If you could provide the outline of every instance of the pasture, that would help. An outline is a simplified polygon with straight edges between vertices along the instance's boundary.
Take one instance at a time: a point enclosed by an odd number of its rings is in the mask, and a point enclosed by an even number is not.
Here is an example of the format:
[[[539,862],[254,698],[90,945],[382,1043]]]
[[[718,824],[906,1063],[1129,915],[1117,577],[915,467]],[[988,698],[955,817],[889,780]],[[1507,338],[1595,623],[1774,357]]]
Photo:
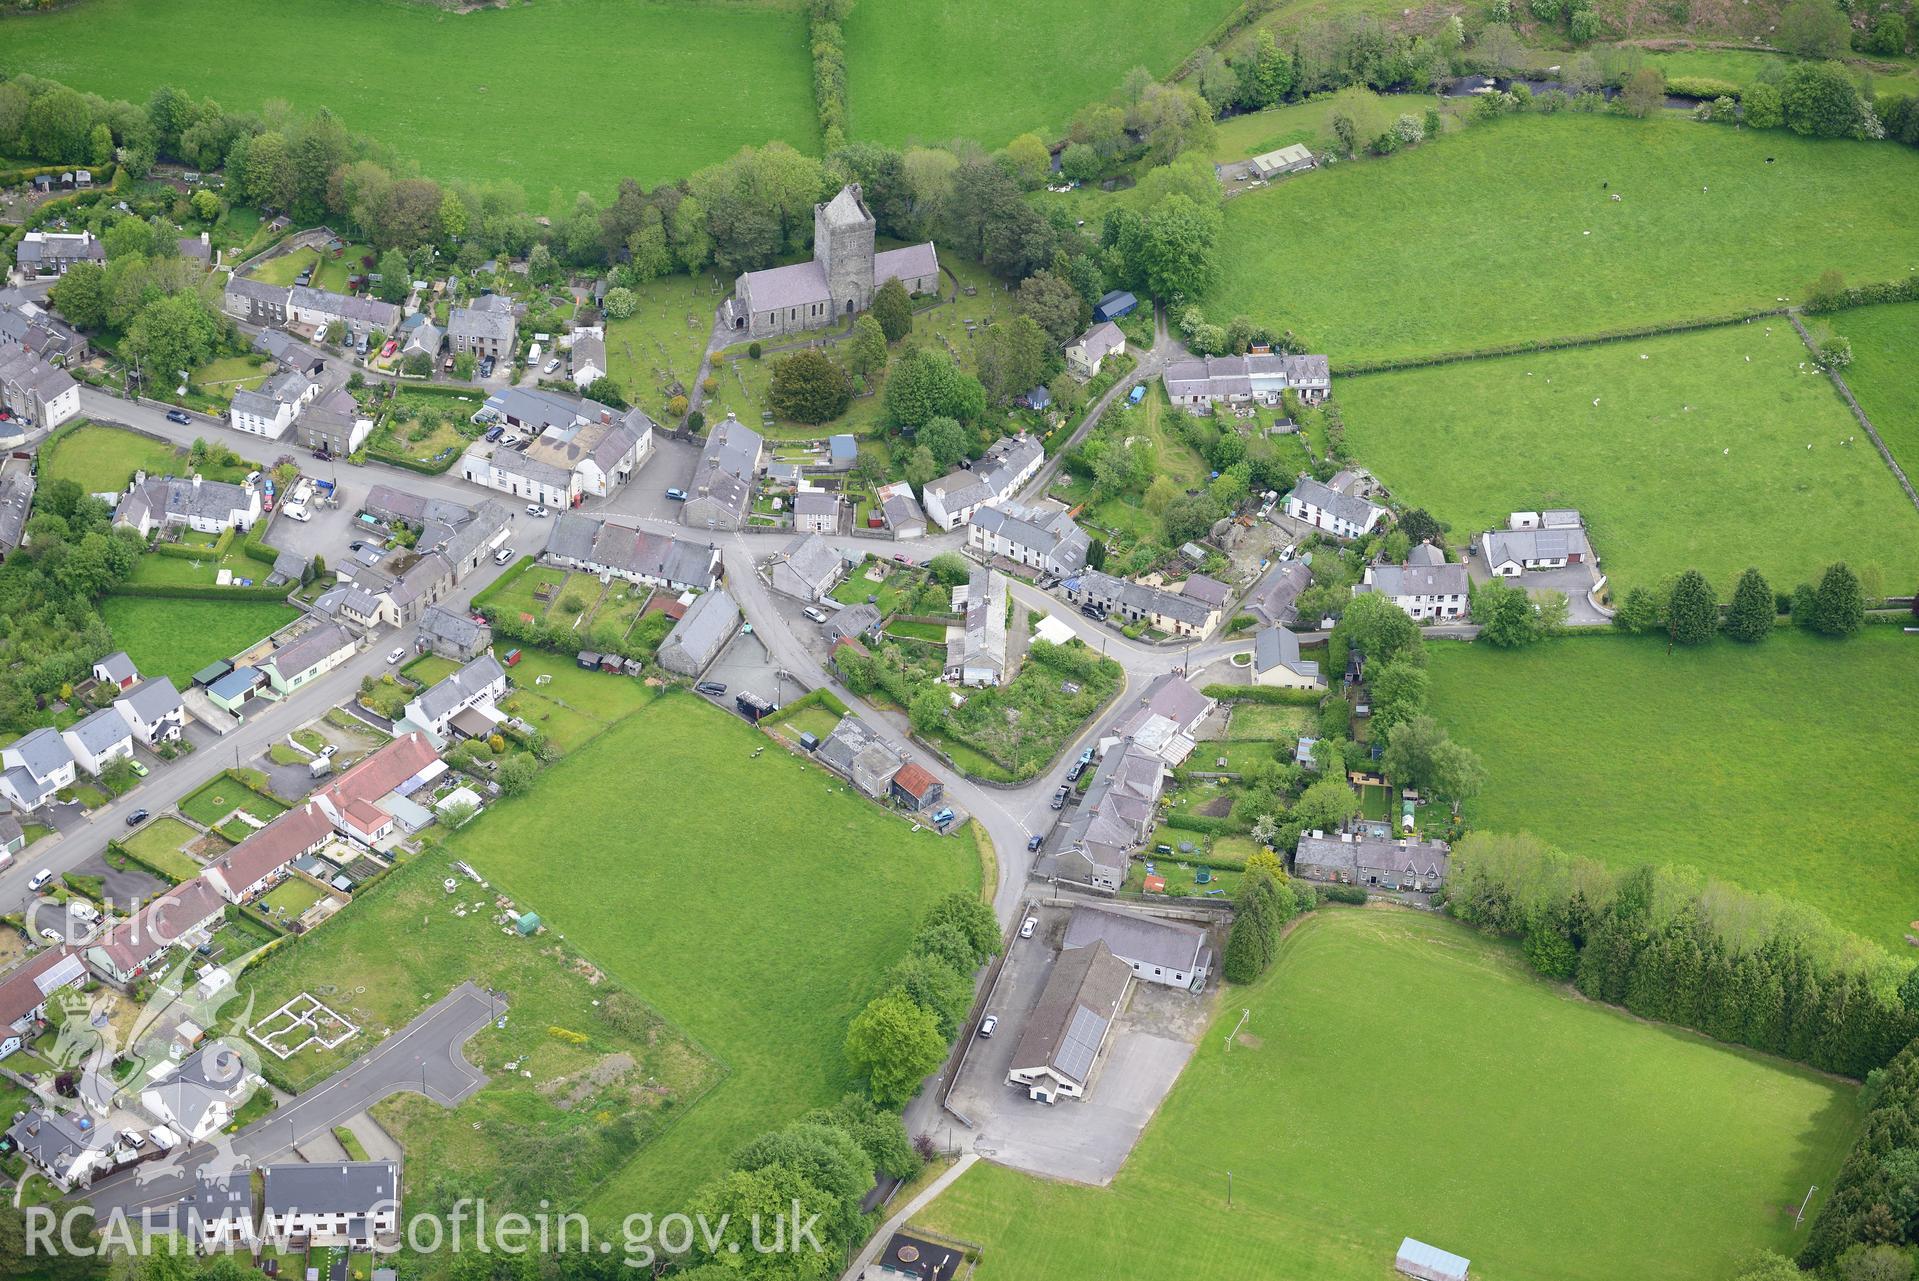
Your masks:
[[[957,137],[972,138],[991,150],[1030,130],[1047,139],[1059,134],[1079,107],[1112,94],[1129,68],[1142,65],[1158,76],[1172,71],[1236,9],[1233,0],[1128,0],[1090,20],[1088,11],[1065,0],[1031,0],[1015,5],[999,0],[948,0],[908,11],[882,3],[856,5],[845,24],[851,137],[892,144],[941,142]]]
[[[517,183],[538,213],[562,212],[580,190],[609,201],[620,178],[631,176],[651,185],[723,159],[743,146],[780,138],[807,152],[818,145],[804,14],[797,7],[670,0],[634,5],[615,0],[562,0],[461,14],[394,0],[292,0],[269,8],[234,0],[101,0],[6,24],[0,68],[44,74],[83,90],[140,102],[165,83],[241,111],[282,99],[303,113],[326,106],[351,129],[388,144],[430,177]],[[564,90],[591,78],[595,116],[619,127],[582,129]],[[227,53],[210,58],[204,41],[180,39],[181,31],[207,33]]]
[[[622,1215],[638,1206],[675,1207],[745,1142],[852,1087],[841,1053],[846,1027],[886,968],[904,951],[917,916],[940,892],[979,888],[979,857],[972,843],[909,830],[817,767],[795,759],[737,720],[684,695],[662,695],[551,767],[528,796],[503,802],[452,841],[449,849],[540,916],[618,984],[629,988],[724,1065],[728,1076],[690,1113],[599,1187],[587,1212]]]
[[[1569,851],[1624,868],[1646,862],[1680,864],[1820,909],[1838,925],[1897,948],[1919,903],[1919,871],[1909,854],[1919,846],[1919,819],[1912,808],[1910,727],[1919,715],[1919,641],[1891,626],[1869,626],[1857,637],[1839,642],[1784,628],[1755,648],[1727,641],[1672,652],[1654,638],[1594,637],[1546,642],[1516,653],[1450,643],[1431,648],[1432,707],[1454,737],[1481,755],[1489,780],[1466,814],[1474,827],[1532,833]]]
[[[1912,356],[1919,348],[1919,302],[1865,307],[1818,318],[1810,323],[1816,328],[1827,328],[1851,341],[1854,357],[1852,365],[1843,371],[1844,378],[1894,457],[1910,475],[1919,472],[1919,379],[1913,375]],[[1900,581],[1888,589],[1901,595],[1910,590],[1911,585]]]
[[[1061,1281],[1141,1275],[1141,1258],[1180,1259],[1179,1274],[1227,1281],[1284,1276],[1359,1281],[1388,1277],[1399,1239],[1408,1234],[1470,1257],[1474,1278],[1606,1281],[1618,1277],[1724,1277],[1751,1248],[1792,1249],[1792,1212],[1810,1184],[1829,1185],[1859,1122],[1854,1089],[1803,1070],[1572,999],[1527,971],[1515,951],[1447,921],[1399,911],[1326,909],[1293,929],[1266,979],[1234,992],[1119,1177],[1105,1190],[1044,1182],[984,1162],[966,1173],[917,1222],[983,1246],[981,1281]],[[1251,1016],[1229,1053],[1224,1040],[1245,1007]]]
[[[1227,202],[1220,283],[1203,301],[1209,315],[1223,322],[1239,312],[1297,334],[1313,349],[1341,361],[1416,356],[1710,316],[1796,299],[1828,267],[1859,281],[1889,278],[1919,259],[1919,226],[1901,212],[1919,177],[1919,153],[1869,144],[1804,139],[1785,131],[1736,131],[1672,119],[1634,120],[1565,114],[1517,116],[1459,131],[1378,164],[1343,165]]]
[[[299,615],[293,607],[274,601],[189,600],[108,595],[100,601],[100,611],[114,642],[126,650],[144,675],[169,675],[178,687],[185,688],[193,674],[215,660],[239,653]]]
[[[1351,378],[1337,384],[1352,450],[1403,502],[1428,509],[1451,528],[1448,541],[1463,547],[1475,533],[1503,526],[1511,510],[1567,506],[1583,511],[1615,599],[1628,587],[1696,567],[1729,599],[1737,574],[1754,564],[1782,591],[1816,577],[1831,561],[1878,562],[1892,585],[1919,580],[1919,516],[1824,375],[1813,369],[1803,344],[1783,318],[1687,334]]]

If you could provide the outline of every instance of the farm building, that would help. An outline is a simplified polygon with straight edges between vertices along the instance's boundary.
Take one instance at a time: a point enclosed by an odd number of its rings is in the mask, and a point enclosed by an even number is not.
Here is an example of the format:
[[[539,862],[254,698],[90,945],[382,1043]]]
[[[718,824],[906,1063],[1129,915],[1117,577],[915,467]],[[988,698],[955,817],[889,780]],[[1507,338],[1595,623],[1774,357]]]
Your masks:
[[[1295,144],[1254,157],[1249,164],[1253,172],[1260,180],[1270,180],[1276,177],[1313,168],[1315,164],[1314,158],[1309,148],[1302,144]]]
[[[1403,1240],[1395,1260],[1396,1271],[1425,1281],[1466,1281],[1470,1260],[1409,1237]]]

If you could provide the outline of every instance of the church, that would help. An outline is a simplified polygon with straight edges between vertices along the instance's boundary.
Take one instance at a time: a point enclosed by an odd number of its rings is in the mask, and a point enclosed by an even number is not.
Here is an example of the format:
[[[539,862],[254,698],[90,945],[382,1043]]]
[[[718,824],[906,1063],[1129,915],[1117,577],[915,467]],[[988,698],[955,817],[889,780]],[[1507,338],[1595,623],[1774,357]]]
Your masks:
[[[816,205],[813,258],[807,262],[743,273],[737,279],[734,295],[724,303],[724,323],[745,338],[762,339],[825,327],[869,308],[877,285],[896,277],[911,295],[936,293],[940,269],[932,242],[875,252],[875,220],[865,206],[859,184],[849,184],[830,201]]]

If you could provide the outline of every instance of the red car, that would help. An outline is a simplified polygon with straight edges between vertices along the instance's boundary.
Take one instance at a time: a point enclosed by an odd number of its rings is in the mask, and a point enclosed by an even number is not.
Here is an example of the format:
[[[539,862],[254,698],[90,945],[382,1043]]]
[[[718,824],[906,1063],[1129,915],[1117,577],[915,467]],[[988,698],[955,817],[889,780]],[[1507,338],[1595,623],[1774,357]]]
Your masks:
[[[381,358],[387,358],[392,356],[397,350],[397,341],[389,340],[383,347],[381,353]]]

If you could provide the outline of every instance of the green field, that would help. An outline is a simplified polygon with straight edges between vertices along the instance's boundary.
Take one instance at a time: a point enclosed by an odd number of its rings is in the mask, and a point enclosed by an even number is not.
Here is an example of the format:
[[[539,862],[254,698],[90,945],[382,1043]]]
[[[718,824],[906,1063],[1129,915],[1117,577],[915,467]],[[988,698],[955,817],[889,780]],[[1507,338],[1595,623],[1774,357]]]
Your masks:
[[[86,5],[6,22],[0,42],[0,68],[48,76],[81,89],[142,102],[163,83],[216,99],[229,110],[253,110],[279,99],[305,113],[326,106],[350,128],[384,142],[430,177],[518,183],[538,212],[559,212],[582,189],[606,202],[622,176],[653,184],[725,158],[742,146],[781,138],[809,152],[818,145],[804,17],[798,8],[766,4],[560,0],[459,14],[401,0],[295,0],[267,8],[237,0],[92,0]],[[618,128],[582,127],[574,91],[591,82],[594,118],[618,122]],[[204,33],[226,52],[211,58],[205,41],[180,38],[182,32]]]
[[[1141,65],[1162,76],[1184,60],[1236,7],[1234,0],[1133,0],[1093,13],[1066,0],[944,0],[907,9],[883,3],[857,4],[845,25],[851,134],[858,138],[895,144],[971,138],[991,149],[1028,130],[1054,138],[1081,106],[1114,93],[1128,69]]]
[[[1518,653],[1444,644],[1431,652],[1432,706],[1455,737],[1481,754],[1490,779],[1466,813],[1475,827],[1532,833],[1569,851],[1618,866],[1673,862],[1818,908],[1843,927],[1896,947],[1919,905],[1919,817],[1911,803],[1910,728],[1919,714],[1919,640],[1889,626],[1871,626],[1856,638],[1836,642],[1785,629],[1757,648],[1724,641],[1668,654],[1653,638],[1597,637],[1547,642]]]
[[[1913,354],[1919,351],[1919,302],[1868,307],[1822,317],[1813,322],[1851,340],[1854,356],[1852,365],[1843,371],[1844,378],[1886,445],[1910,476],[1919,473],[1919,377],[1914,377]],[[1889,589],[1900,595],[1911,590],[1911,584],[1899,583]]]
[[[840,1051],[848,1022],[870,995],[881,970],[903,952],[918,914],[941,891],[979,886],[979,860],[971,843],[910,831],[821,771],[775,748],[754,758],[765,737],[687,696],[661,697],[556,764],[526,798],[503,802],[452,842],[451,850],[539,915],[615,980],[644,998],[725,1064],[730,1075],[699,1107],[601,1187],[588,1209],[611,1216],[647,1206],[671,1208],[748,1139],[842,1093],[851,1083]]]
[[[1792,1212],[1810,1184],[1829,1185],[1859,1122],[1854,1089],[1806,1071],[1573,999],[1529,973],[1514,952],[1447,921],[1403,912],[1329,910],[1297,926],[1266,979],[1223,1000],[1220,1024],[1251,1018],[1229,1053],[1216,1023],[1114,1184],[1103,1190],[1040,1181],[988,1163],[973,1167],[917,1222],[983,1246],[980,1281],[1075,1281],[1154,1274],[1142,1261],[1178,1259],[1177,1274],[1221,1281],[1275,1277],[1365,1281],[1387,1279],[1399,1240],[1407,1234],[1470,1257],[1474,1279],[1608,1281],[1621,1277],[1724,1278],[1751,1248],[1793,1249]]]
[[[243,650],[298,616],[298,611],[285,604],[268,601],[179,600],[108,595],[100,601],[100,611],[115,642],[126,650],[144,675],[167,675],[183,689],[193,674],[212,662]]]
[[[1803,60],[1790,55],[1768,52],[1715,48],[1696,48],[1646,53],[1646,61],[1661,68],[1669,79],[1683,76],[1722,79],[1742,86],[1757,81],[1762,72],[1775,69],[1782,74]],[[1873,94],[1910,94],[1919,91],[1919,73],[1910,60],[1899,62],[1875,57],[1850,62],[1847,67],[1855,76],[1866,69],[1867,62],[1880,67],[1897,68],[1891,73],[1869,70]]]
[[[1475,533],[1503,527],[1511,510],[1566,506],[1582,510],[1613,592],[1689,568],[1699,568],[1727,598],[1738,573],[1755,564],[1783,591],[1817,575],[1833,560],[1878,561],[1892,584],[1919,580],[1919,516],[1824,375],[1811,368],[1804,346],[1783,319],[1647,340],[1461,363],[1346,380],[1338,388],[1352,451],[1402,502],[1427,508],[1451,527],[1450,542],[1463,547]]]
[[[1833,267],[1856,281],[1901,277],[1919,256],[1919,224],[1901,214],[1919,178],[1919,155],[1909,149],[1805,139],[1787,132],[1708,128],[1682,120],[1526,115],[1465,129],[1380,164],[1346,165],[1227,202],[1221,283],[1203,302],[1222,323],[1237,313],[1296,331],[1314,349],[1340,360],[1439,353],[1714,315],[1799,298],[1822,270]]]

